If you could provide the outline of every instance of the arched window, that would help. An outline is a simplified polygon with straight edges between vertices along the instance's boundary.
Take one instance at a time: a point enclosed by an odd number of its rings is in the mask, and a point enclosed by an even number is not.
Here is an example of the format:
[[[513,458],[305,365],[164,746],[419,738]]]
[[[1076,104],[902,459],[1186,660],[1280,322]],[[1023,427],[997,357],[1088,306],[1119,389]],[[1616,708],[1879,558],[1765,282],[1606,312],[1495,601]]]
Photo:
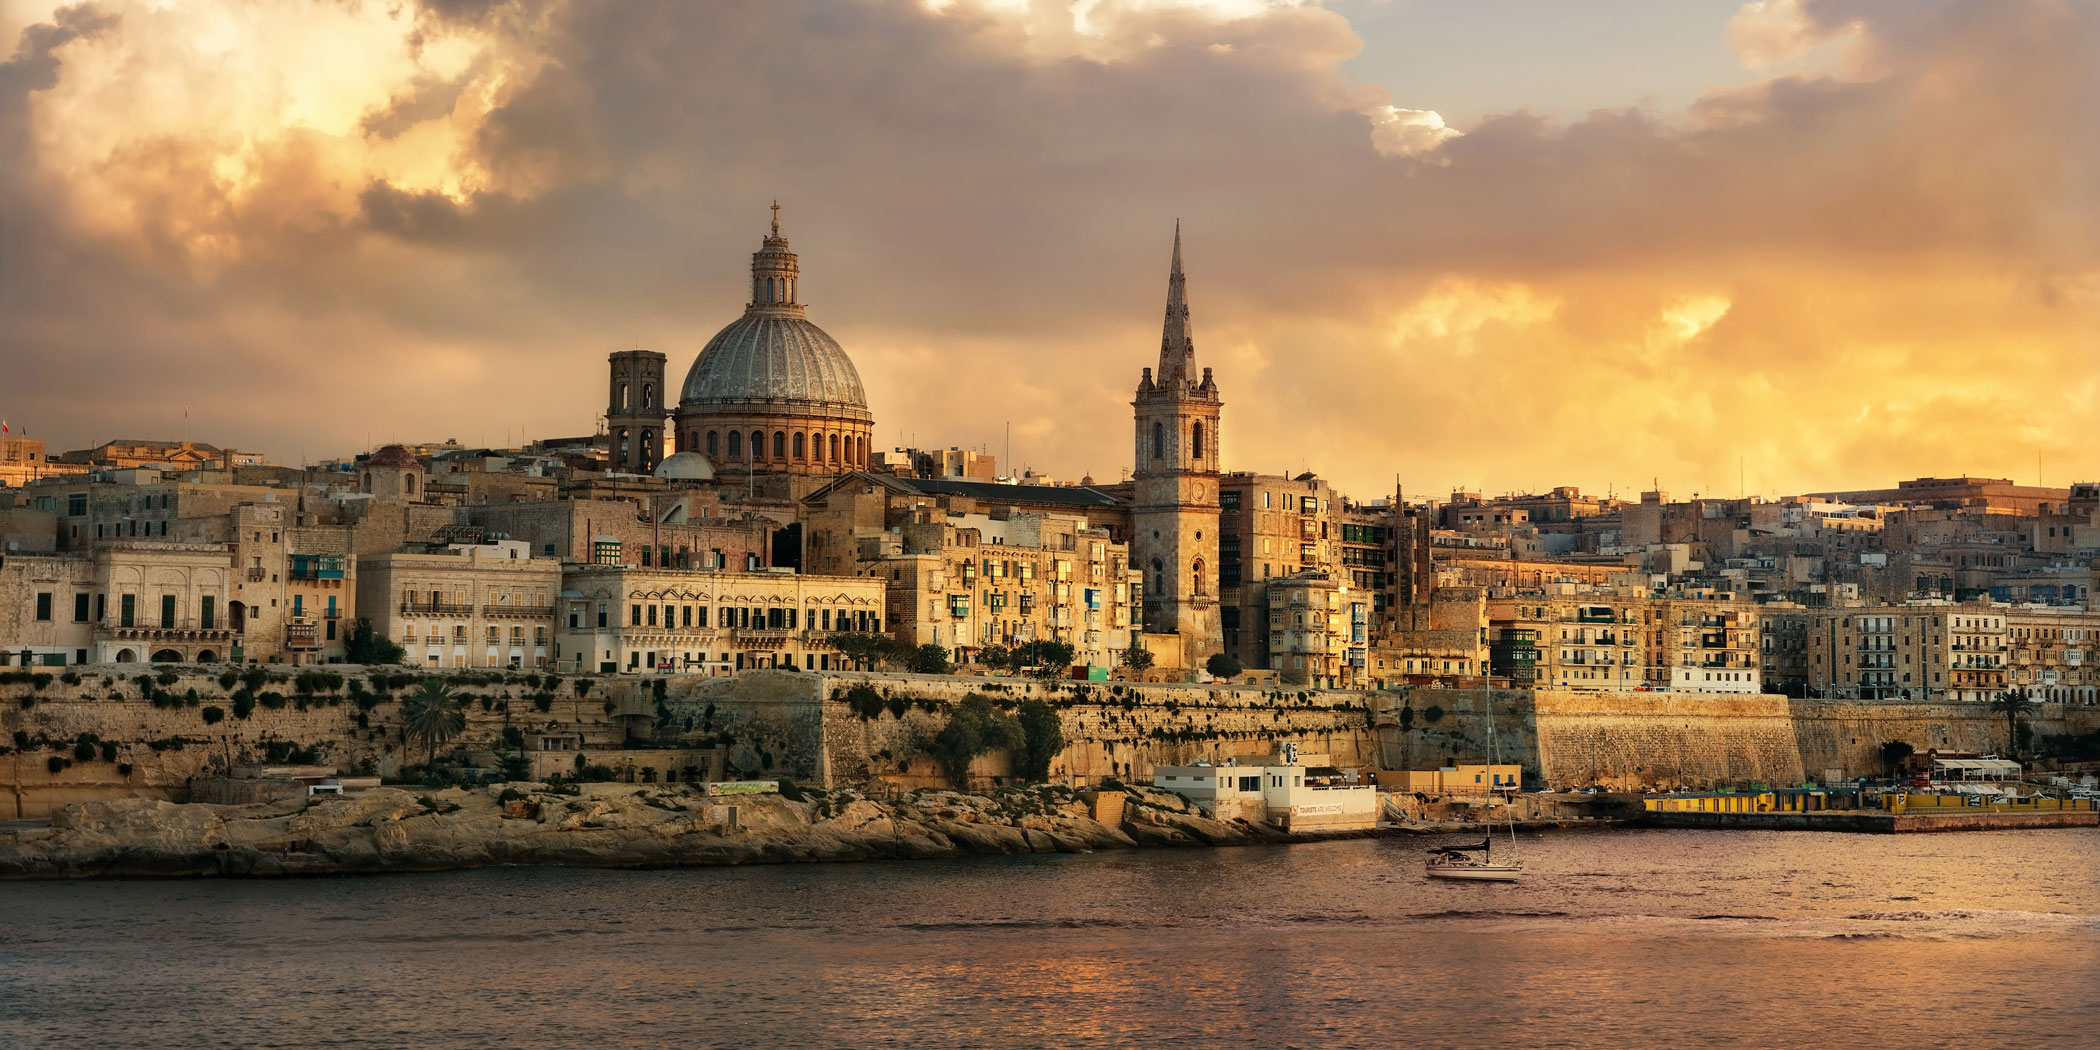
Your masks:
[[[798,432],[793,435],[793,457],[798,461],[806,460],[805,433]]]
[[[405,475],[405,484],[406,492],[413,494],[416,490],[416,475],[412,473]]]
[[[718,449],[718,432],[711,430],[706,433],[705,446],[706,453],[711,459],[717,455]],[[732,442],[734,439],[734,434],[732,434]]]
[[[757,460],[765,457],[765,439],[762,431],[753,431],[750,436],[750,459]]]
[[[1159,558],[1155,557],[1151,561],[1152,573],[1152,588],[1150,594],[1154,596],[1162,596],[1166,593],[1164,582],[1163,564]]]
[[[643,391],[642,408],[654,408],[653,384],[645,383],[643,387]]]
[[[628,385],[625,383],[620,383],[617,387],[616,406],[621,409],[627,408],[629,396]]]
[[[776,431],[773,437],[773,459],[787,459],[787,444],[785,432]]]
[[[372,476],[368,470],[364,475],[364,487],[369,491],[372,486]]]
[[[1155,459],[1163,458],[1163,425],[1156,421],[1153,428],[1151,457]]]
[[[1203,426],[1199,421],[1192,425],[1192,458],[1200,460],[1204,455],[1204,441]]]
[[[838,435],[834,434],[829,436],[829,458],[830,462],[837,463],[840,459],[840,440]]]
[[[741,457],[742,433],[732,430],[728,435],[727,447],[729,457],[733,459]]]
[[[1205,564],[1200,558],[1193,561],[1192,572],[1192,595],[1201,596],[1205,594]]]

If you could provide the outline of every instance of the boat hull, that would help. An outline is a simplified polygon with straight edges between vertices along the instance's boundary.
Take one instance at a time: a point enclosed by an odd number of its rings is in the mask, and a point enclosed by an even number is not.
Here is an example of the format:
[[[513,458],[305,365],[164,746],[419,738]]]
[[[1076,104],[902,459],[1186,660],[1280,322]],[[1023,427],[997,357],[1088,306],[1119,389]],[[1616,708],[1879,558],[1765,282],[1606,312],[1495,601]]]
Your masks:
[[[1487,865],[1473,865],[1429,866],[1426,870],[1430,877],[1456,880],[1512,882],[1518,880],[1522,872],[1521,864],[1491,864]]]

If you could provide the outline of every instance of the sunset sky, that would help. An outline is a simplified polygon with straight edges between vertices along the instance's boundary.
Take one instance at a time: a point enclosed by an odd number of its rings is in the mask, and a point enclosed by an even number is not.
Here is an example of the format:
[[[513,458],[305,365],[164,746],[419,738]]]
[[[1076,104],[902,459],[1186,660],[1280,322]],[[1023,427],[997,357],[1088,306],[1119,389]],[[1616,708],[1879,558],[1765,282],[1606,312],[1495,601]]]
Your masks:
[[[0,0],[0,418],[67,449],[115,438],[191,438],[266,452],[282,463],[352,454],[389,440],[511,441],[589,431],[605,397],[605,353],[638,345],[666,352],[676,376],[745,302],[748,260],[779,197],[812,317],[852,353],[870,394],[879,444],[983,446],[1058,477],[1115,480],[1128,466],[1131,391],[1157,351],[1173,222],[1183,222],[1196,347],[1226,399],[1220,447],[1229,469],[1317,471],[1360,498],[1552,487],[1766,495],[1968,472],[2062,485],[2100,473],[2100,4],[2040,0],[1501,2],[1194,0],[769,0],[761,3],[444,0],[108,0],[73,6]]]

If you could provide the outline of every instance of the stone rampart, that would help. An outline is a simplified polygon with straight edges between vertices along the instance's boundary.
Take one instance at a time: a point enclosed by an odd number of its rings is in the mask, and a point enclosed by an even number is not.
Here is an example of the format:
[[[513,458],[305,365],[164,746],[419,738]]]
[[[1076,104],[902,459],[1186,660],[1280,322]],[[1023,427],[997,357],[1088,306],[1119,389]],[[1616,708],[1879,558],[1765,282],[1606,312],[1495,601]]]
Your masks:
[[[1057,711],[1067,746],[1051,765],[1051,779],[1090,785],[1111,777],[1147,780],[1154,766],[1273,754],[1287,741],[1345,765],[1376,765],[1380,751],[1365,712],[1363,693],[1270,691],[1246,687],[883,674],[761,672],[732,678],[671,680],[667,686],[669,716],[676,725],[691,721],[701,730],[735,735],[747,760],[755,749],[774,759],[778,769],[825,786],[878,784],[893,790],[946,785],[927,747],[945,724],[948,708],[976,692],[1007,708],[1037,698]],[[972,784],[991,787],[1014,776],[1008,756],[995,753],[979,759],[971,769]],[[880,713],[865,717],[844,700],[845,692],[863,684],[886,701]]]

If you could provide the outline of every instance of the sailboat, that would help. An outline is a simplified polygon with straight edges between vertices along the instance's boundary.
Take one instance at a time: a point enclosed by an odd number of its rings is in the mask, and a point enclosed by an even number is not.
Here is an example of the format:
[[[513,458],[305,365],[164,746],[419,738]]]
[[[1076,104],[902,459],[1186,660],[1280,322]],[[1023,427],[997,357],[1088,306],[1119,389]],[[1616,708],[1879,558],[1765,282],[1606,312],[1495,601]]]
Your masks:
[[[1497,757],[1492,710],[1492,696],[1483,679],[1483,712],[1487,723],[1488,763],[1490,775],[1490,826],[1479,845],[1446,845],[1432,848],[1426,864],[1426,875],[1435,878],[1480,881],[1513,882],[1518,880],[1523,870],[1522,862],[1514,860],[1498,863],[1492,857],[1492,838],[1493,772]],[[1509,848],[1513,857],[1516,842],[1513,805],[1505,803],[1509,808]]]

